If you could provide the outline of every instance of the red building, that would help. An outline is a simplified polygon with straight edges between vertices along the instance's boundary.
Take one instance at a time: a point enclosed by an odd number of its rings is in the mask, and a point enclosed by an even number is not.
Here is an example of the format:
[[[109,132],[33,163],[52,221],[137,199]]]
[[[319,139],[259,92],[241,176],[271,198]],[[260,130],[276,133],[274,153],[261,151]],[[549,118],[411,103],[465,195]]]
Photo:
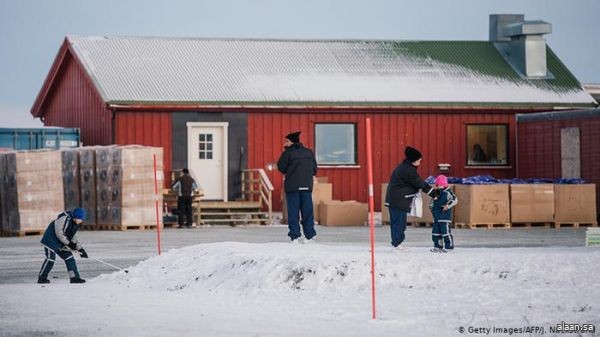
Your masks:
[[[437,174],[440,166],[449,165],[452,176],[489,174],[503,179],[517,176],[516,114],[571,108],[588,108],[596,105],[593,99],[540,37],[549,31],[549,24],[525,21],[522,16],[490,16],[490,41],[271,40],[120,37],[67,37],[30,112],[49,126],[80,127],[83,144],[140,144],[164,147],[165,171],[189,167],[200,181],[208,199],[235,200],[240,194],[240,169],[263,168],[279,159],[284,135],[300,129],[302,142],[316,152],[320,176],[327,176],[333,184],[333,198],[365,201],[367,197],[365,134],[365,118],[370,117],[373,123],[374,169],[375,195],[379,195],[380,184],[387,181],[392,170],[403,158],[403,148],[408,144],[422,150],[424,160],[420,171],[423,176]],[[281,174],[274,171],[268,173],[278,196],[281,188]],[[280,207],[276,197],[275,210]]]
[[[596,185],[596,194],[597,210],[600,210],[600,109],[583,110],[562,112],[550,112],[521,115],[517,115],[517,177],[522,178],[579,178]]]

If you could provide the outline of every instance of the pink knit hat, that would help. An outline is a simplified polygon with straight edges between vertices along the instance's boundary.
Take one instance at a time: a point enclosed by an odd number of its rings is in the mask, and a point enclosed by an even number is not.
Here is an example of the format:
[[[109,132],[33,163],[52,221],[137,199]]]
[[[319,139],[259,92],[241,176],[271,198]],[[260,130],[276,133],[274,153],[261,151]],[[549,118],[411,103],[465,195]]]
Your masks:
[[[435,180],[435,184],[438,186],[443,187],[447,187],[448,185],[448,180],[446,176],[444,175],[438,175]]]

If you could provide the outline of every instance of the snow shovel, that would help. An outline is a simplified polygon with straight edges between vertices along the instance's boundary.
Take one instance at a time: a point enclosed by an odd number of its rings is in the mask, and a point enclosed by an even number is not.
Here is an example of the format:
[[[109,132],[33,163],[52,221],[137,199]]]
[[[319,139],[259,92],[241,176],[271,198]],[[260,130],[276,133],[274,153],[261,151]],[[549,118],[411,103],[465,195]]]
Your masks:
[[[89,258],[104,264],[116,269],[120,271],[125,271],[123,272],[127,273],[130,272],[126,269],[120,268],[114,265],[97,258],[91,257],[89,257]]]

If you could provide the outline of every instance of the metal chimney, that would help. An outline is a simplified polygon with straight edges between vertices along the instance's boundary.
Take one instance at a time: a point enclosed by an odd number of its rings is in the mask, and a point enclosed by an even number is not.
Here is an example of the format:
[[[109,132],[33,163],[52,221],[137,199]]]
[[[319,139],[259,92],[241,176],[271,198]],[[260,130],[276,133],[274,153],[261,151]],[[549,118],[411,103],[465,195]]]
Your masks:
[[[503,41],[510,41],[510,37],[504,37],[502,33],[502,29],[508,25],[515,23],[524,21],[524,15],[520,14],[491,14],[489,17],[489,40],[494,42]]]
[[[543,21],[525,21],[523,15],[490,15],[490,39],[508,62],[521,76],[537,78],[547,78],[552,75],[547,72],[546,51],[546,43],[543,37],[544,34],[551,33],[551,24]]]

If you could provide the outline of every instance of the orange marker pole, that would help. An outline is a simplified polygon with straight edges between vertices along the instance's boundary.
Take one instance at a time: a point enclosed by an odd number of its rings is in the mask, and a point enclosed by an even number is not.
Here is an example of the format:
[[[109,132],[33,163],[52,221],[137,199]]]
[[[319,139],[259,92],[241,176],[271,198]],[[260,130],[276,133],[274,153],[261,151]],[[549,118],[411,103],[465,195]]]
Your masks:
[[[369,219],[370,233],[371,255],[372,302],[372,318],[376,320],[376,302],[375,279],[375,256],[374,243],[375,239],[374,232],[374,203],[373,180],[372,153],[371,126],[370,118],[366,118],[366,128],[367,150],[368,181],[369,197]]]
[[[160,229],[159,208],[158,182],[157,173],[157,165],[156,154],[153,155],[154,166],[154,170],[155,192],[155,199],[156,221],[157,239],[158,255],[161,255],[161,248]]]

